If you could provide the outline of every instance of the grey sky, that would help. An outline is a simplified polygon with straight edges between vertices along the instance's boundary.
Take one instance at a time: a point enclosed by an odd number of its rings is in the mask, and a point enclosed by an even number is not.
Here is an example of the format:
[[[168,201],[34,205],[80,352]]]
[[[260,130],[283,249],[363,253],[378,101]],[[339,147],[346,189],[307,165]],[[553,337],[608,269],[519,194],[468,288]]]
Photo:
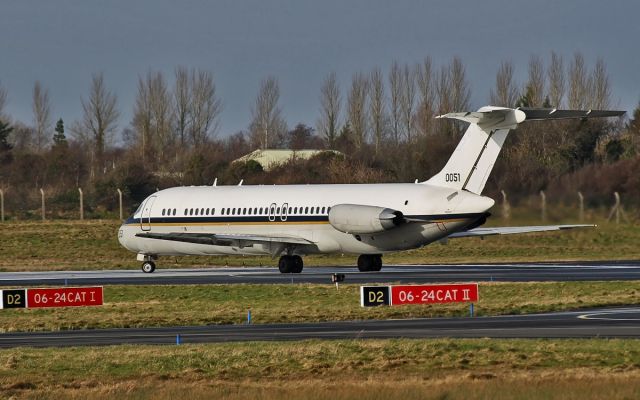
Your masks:
[[[591,67],[598,56],[605,59],[612,85],[614,104],[630,111],[640,101],[640,23],[640,1],[403,1],[356,1],[334,0],[308,1],[169,1],[165,0],[115,1],[60,1],[0,0],[0,82],[8,90],[9,102],[6,111],[17,119],[31,124],[31,92],[36,79],[51,91],[54,118],[63,117],[67,124],[81,116],[80,96],[86,96],[92,73],[103,71],[108,87],[117,94],[121,114],[119,129],[129,125],[138,77],[150,69],[163,71],[170,79],[177,64],[213,70],[224,106],[220,135],[224,136],[246,128],[250,119],[250,109],[261,79],[268,75],[275,75],[280,82],[282,108],[289,124],[304,123],[314,126],[318,113],[320,83],[329,72],[336,71],[344,89],[352,74],[379,66],[386,73],[391,62],[416,63],[429,54],[437,65],[447,63],[454,56],[460,56],[467,69],[474,108],[486,104],[500,61],[509,60],[515,64],[518,77],[523,81],[530,54],[539,54],[547,61],[551,49],[562,54],[566,62],[575,51],[581,51]]]

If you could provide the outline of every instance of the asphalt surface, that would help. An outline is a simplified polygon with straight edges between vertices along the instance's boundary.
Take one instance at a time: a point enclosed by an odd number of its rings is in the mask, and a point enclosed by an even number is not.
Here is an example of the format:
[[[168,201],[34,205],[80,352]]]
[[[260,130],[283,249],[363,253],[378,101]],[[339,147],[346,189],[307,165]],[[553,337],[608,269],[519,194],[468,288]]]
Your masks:
[[[466,318],[442,318],[380,321],[376,320],[293,324],[237,325],[127,329],[90,330],[37,333],[22,333],[0,334],[0,348],[8,348],[21,346],[48,347],[131,344],[175,344],[179,334],[181,344],[192,343],[254,341],[289,341],[309,339],[361,339],[384,338],[640,338],[640,307],[597,309],[586,311],[507,316]]]
[[[354,267],[305,267],[301,274],[281,274],[275,267],[210,267],[194,269],[166,269],[158,268],[153,274],[145,274],[140,269],[122,270],[30,272],[0,272],[0,286],[79,285],[146,284],[225,284],[242,283],[265,284],[288,283],[329,283],[333,273],[345,274],[345,283],[410,283],[486,281],[518,282],[531,281],[585,281],[640,280],[640,261],[604,261],[598,262],[544,263],[482,264],[432,265],[385,265],[380,272],[361,273]]]

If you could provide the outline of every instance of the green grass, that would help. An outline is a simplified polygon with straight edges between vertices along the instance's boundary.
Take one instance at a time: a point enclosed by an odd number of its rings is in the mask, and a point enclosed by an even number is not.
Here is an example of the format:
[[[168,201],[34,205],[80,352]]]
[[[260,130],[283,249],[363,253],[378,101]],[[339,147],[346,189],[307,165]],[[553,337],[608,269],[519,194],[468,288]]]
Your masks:
[[[619,225],[603,222],[598,228],[534,234],[488,237],[484,239],[472,238],[450,240],[447,245],[435,243],[420,249],[384,255],[384,263],[443,263],[466,262],[510,262],[517,261],[631,259],[640,259],[640,227],[635,225]],[[64,220],[42,222],[29,221],[9,222],[0,225],[0,271],[74,270],[140,268],[135,256],[120,246],[116,238],[119,222],[111,220],[72,221]],[[169,257],[160,259],[158,266],[162,268],[174,268],[210,265],[275,265],[276,261],[269,257],[216,256],[212,257]],[[305,265],[355,265],[356,255],[323,255],[305,257]],[[510,225],[537,224],[541,222],[530,219],[511,220]],[[492,225],[498,225],[502,222],[497,218]]]
[[[359,305],[359,285],[341,285],[339,290],[330,285],[292,284],[270,285],[239,285],[105,286],[105,306],[96,307],[47,309],[5,309],[0,314],[0,331],[14,331],[63,330],[72,329],[218,324],[238,324],[246,321],[247,310],[251,307],[253,323],[272,323],[427,317],[468,315],[468,304],[457,304],[364,308]],[[480,283],[480,300],[475,307],[476,315],[496,315],[579,309],[596,306],[637,304],[640,300],[640,281],[624,282],[502,283]]]
[[[242,398],[381,399],[390,398],[413,399],[475,399],[488,398],[559,399],[638,398],[640,394],[640,343],[635,340],[509,340],[468,339],[404,340],[375,340],[307,341],[295,343],[268,342],[167,346],[160,351],[157,346],[119,346],[95,348],[41,349],[20,348],[0,351],[0,393],[4,396],[63,398],[214,398],[237,399]]]

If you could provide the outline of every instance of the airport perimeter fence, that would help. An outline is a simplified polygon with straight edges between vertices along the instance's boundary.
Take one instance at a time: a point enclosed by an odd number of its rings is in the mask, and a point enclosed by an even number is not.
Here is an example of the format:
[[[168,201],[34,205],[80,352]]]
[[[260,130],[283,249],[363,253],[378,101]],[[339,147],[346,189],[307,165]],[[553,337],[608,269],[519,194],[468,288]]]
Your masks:
[[[616,192],[612,193],[612,200],[611,205],[604,208],[586,208],[585,196],[580,192],[576,193],[575,202],[569,205],[561,202],[555,202],[549,203],[545,191],[540,191],[537,195],[531,196],[518,207],[518,217],[537,221],[546,222],[550,220],[564,220],[569,219],[581,222],[589,222],[603,218],[618,224],[622,222],[631,223],[635,220],[634,216],[624,210],[620,194]],[[0,223],[10,219],[15,220],[32,220],[75,219],[84,220],[86,213],[84,194],[82,189],[78,188],[78,196],[74,211],[66,209],[57,213],[53,212],[48,207],[48,198],[46,189],[40,188],[38,192],[40,204],[39,209],[31,209],[26,213],[15,209],[13,213],[5,207],[5,198],[10,194],[5,190],[0,189]],[[123,191],[117,188],[113,198],[117,199],[117,209],[92,215],[93,219],[113,219],[118,218],[122,220],[131,213],[132,209],[123,207]],[[508,194],[505,190],[501,190],[501,200],[496,202],[495,211],[504,220],[510,220],[514,215],[514,208],[510,203]]]

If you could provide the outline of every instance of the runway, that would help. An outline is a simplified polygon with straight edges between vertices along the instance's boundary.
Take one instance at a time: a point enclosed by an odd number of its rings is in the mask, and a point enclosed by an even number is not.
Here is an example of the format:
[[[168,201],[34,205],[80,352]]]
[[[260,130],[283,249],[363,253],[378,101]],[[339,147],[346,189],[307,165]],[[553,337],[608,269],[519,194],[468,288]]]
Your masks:
[[[177,334],[182,344],[193,343],[254,341],[287,341],[313,339],[453,338],[640,338],[640,307],[596,309],[584,311],[507,316],[468,318],[442,318],[380,321],[376,320],[294,324],[234,325],[157,328],[95,330],[0,334],[0,348],[8,348],[22,346],[44,347],[131,344],[176,344]]]
[[[76,285],[149,284],[228,284],[241,283],[248,284],[305,283],[329,283],[332,274],[337,273],[345,274],[345,283],[411,283],[485,281],[516,282],[537,281],[585,281],[640,280],[640,261],[604,261],[599,262],[533,263],[484,264],[404,265],[385,265],[382,271],[361,273],[354,267],[305,267],[301,274],[281,274],[275,267],[210,267],[186,269],[166,269],[158,268],[153,274],[146,274],[138,269],[121,270],[29,272],[0,272],[0,286]]]

